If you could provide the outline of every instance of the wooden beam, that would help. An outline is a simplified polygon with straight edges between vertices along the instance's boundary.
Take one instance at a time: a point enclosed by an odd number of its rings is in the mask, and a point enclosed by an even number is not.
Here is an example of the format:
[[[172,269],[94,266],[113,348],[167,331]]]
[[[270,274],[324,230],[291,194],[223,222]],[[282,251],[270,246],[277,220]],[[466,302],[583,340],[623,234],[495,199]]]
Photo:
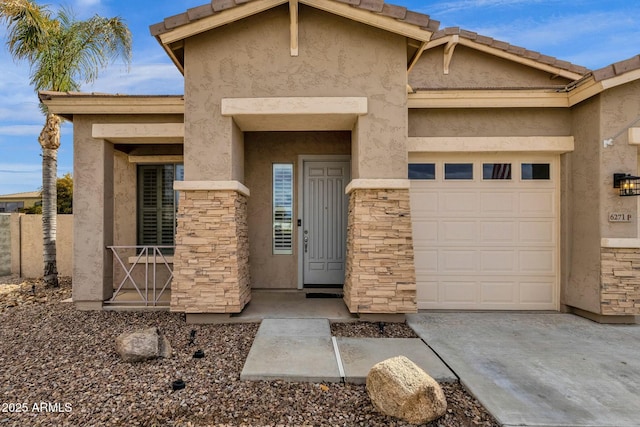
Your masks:
[[[566,70],[550,65],[546,64],[508,52],[464,38],[460,38],[459,35],[451,35],[428,42],[424,50],[429,50],[442,45],[449,45],[456,37],[458,44],[499,57],[534,68],[551,73],[555,77],[560,76],[572,80],[577,80],[583,77],[583,75]]]
[[[388,31],[421,41],[428,41],[431,37],[433,32],[419,27],[384,15],[373,13],[367,10],[361,9],[342,3],[336,1],[316,0],[298,0],[303,4],[322,10]]]
[[[445,46],[444,51],[444,61],[443,66],[444,74],[447,75],[449,74],[449,68],[453,55],[455,48],[459,42],[459,36],[454,34]]]
[[[174,30],[164,33],[159,36],[162,43],[167,44],[222,26],[286,3],[289,0],[254,0],[214,14],[207,17],[176,28]]]
[[[407,74],[409,74],[420,58],[425,49],[427,42],[423,42],[415,53],[410,60],[408,65]]]
[[[289,0],[290,18],[290,42],[291,56],[293,57],[298,56],[298,0]]]
[[[569,107],[568,93],[564,92],[555,92],[539,90],[433,90],[408,94],[408,108],[513,108],[518,107],[545,108],[564,108]]]

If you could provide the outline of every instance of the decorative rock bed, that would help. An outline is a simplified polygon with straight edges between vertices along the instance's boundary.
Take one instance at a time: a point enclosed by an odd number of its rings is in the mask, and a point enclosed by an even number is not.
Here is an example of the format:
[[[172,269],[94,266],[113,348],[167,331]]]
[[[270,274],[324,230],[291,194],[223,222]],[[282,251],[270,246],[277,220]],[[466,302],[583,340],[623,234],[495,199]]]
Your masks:
[[[0,423],[7,426],[62,425],[280,425],[409,426],[405,422],[380,414],[372,405],[364,385],[267,382],[242,382],[239,377],[259,324],[205,325],[187,325],[182,315],[168,312],[82,312],[59,300],[70,297],[70,281],[62,281],[61,290],[45,290],[36,282],[36,296],[46,298],[46,302],[25,301],[18,306],[2,309],[0,315],[0,384],[0,403],[8,409],[0,414]],[[173,356],[134,364],[123,362],[116,352],[113,342],[123,332],[157,326],[173,346]],[[449,405],[445,416],[430,424],[434,426],[499,426],[482,407],[457,384],[441,384]],[[362,326],[337,326],[357,337]],[[180,378],[186,383],[185,389],[173,391],[171,383]],[[201,348],[207,357],[193,358],[194,352]],[[196,330],[194,344],[190,339],[190,330]],[[29,281],[24,287],[28,291],[32,285]]]

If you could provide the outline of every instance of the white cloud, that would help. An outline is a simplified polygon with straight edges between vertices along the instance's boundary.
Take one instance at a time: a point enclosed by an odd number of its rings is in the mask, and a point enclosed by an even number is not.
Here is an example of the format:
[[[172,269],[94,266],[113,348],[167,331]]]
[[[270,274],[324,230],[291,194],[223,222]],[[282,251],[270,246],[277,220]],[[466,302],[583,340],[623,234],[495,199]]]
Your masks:
[[[131,70],[127,73],[124,67],[119,67],[113,66],[102,73],[102,77],[92,84],[82,88],[85,91],[130,94],[182,94],[184,85],[182,76],[173,64],[148,64],[135,64],[131,66]]]
[[[99,0],[76,0],[75,2],[78,7],[84,7],[100,5],[101,1]]]
[[[0,125],[0,135],[19,136],[24,136],[39,135],[42,129],[43,125]]]
[[[525,5],[532,6],[536,4],[549,3],[558,3],[558,0],[486,0],[460,0],[456,1],[451,1],[434,3],[422,9],[429,9],[426,13],[430,13],[436,20],[439,16],[443,16],[461,11],[468,11],[469,9],[488,8],[497,8],[509,6]]]

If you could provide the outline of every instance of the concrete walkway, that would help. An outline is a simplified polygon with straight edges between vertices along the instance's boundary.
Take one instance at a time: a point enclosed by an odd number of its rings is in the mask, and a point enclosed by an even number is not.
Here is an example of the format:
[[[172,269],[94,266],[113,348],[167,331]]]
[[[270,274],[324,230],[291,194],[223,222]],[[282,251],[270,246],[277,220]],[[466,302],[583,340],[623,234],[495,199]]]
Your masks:
[[[329,319],[302,319],[263,319],[242,371],[240,380],[272,380],[279,379],[289,381],[364,383],[371,367],[382,360],[399,355],[405,355],[438,381],[454,381],[458,379],[435,354],[419,339],[355,338],[331,337]]]
[[[421,313],[407,316],[408,323],[418,334],[447,364],[459,377],[461,382],[503,426],[533,426],[640,427],[640,325],[602,325],[570,314],[460,313]]]

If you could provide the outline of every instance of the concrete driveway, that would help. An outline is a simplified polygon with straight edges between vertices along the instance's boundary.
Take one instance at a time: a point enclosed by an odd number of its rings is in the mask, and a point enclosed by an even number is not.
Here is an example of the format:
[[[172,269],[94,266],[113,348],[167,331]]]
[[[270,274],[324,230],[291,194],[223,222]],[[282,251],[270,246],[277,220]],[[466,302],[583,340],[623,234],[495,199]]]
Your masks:
[[[505,426],[586,426],[640,427],[640,325],[602,325],[570,314],[470,313],[421,313],[407,316],[409,324],[459,377],[462,384]]]

